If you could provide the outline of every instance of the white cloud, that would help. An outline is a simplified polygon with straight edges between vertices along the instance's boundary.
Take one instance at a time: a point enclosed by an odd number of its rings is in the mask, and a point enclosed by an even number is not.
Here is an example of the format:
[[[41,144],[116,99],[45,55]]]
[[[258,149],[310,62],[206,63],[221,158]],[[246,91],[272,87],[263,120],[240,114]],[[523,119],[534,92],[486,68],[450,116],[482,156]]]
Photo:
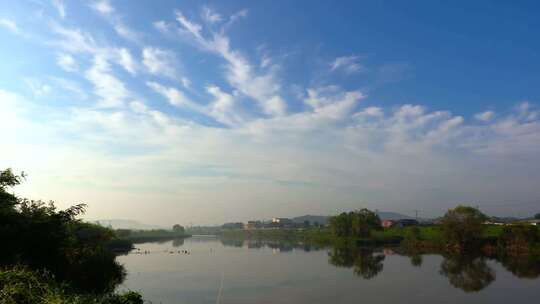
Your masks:
[[[78,67],[76,62],[75,61],[74,57],[69,54],[62,53],[57,56],[57,64],[64,70],[68,72],[74,72],[78,70]]]
[[[191,81],[186,77],[182,77],[181,80],[181,82],[184,87],[184,88],[189,89],[191,88]]]
[[[226,28],[233,25],[235,22],[242,18],[243,18],[247,17],[248,13],[248,11],[247,9],[243,9],[239,11],[230,16],[228,21],[224,28]]]
[[[1,26],[9,30],[14,33],[20,33],[20,31],[17,25],[13,20],[5,18],[0,18],[0,26]]]
[[[189,98],[181,91],[177,89],[169,87],[164,86],[155,82],[146,82],[147,86],[154,90],[156,92],[165,97],[170,104],[174,106],[181,107],[186,107],[193,110],[198,111],[202,111],[202,107],[195,103]]]
[[[140,42],[140,34],[134,31],[123,23],[119,21],[115,21],[114,23],[113,21],[113,27],[116,33],[120,36],[128,40],[138,43]]]
[[[58,12],[59,15],[63,20],[66,16],[66,11],[65,6],[63,0],[52,0],[52,3],[54,7],[55,7]]]
[[[177,73],[175,69],[176,63],[176,59],[173,53],[162,49],[149,47],[145,47],[142,52],[143,63],[151,74],[157,75],[170,78],[177,78]]]
[[[24,81],[28,87],[29,89],[35,97],[41,97],[50,93],[52,89],[50,85],[39,80],[30,78],[25,78]]]
[[[53,41],[49,43],[60,48],[65,51],[73,53],[88,53],[95,54],[100,52],[100,49],[91,35],[83,32],[79,29],[73,29],[67,28],[55,23],[51,23],[50,27],[53,33],[57,34],[61,38]]]
[[[210,8],[206,6],[204,6],[202,10],[202,18],[207,22],[213,24],[211,23],[216,23],[222,21],[222,17],[217,13]]]
[[[358,64],[359,57],[357,56],[346,56],[342,57],[337,57],[330,65],[330,67],[332,71],[341,70],[347,73],[353,73],[361,71],[363,67],[359,62]]]
[[[165,33],[169,32],[170,26],[168,23],[162,20],[160,20],[153,23],[154,28],[163,33]]]
[[[202,33],[203,29],[201,25],[195,23],[187,19],[182,13],[177,11],[176,16],[177,21],[182,25],[184,31],[190,34],[196,43],[204,49],[217,54],[227,61],[226,72],[225,76],[229,83],[231,85],[243,94],[257,101],[264,113],[273,116],[285,115],[287,108],[286,104],[280,94],[281,85],[276,76],[277,66],[270,68],[268,72],[264,73],[257,73],[247,59],[238,52],[230,48],[229,39],[222,33],[212,33],[212,38],[205,38]]]
[[[113,6],[109,3],[111,2],[107,0],[97,0],[99,1],[95,1],[90,4],[90,7],[95,10],[101,14],[105,15],[109,15],[113,13],[115,11]]]
[[[97,106],[106,108],[123,106],[128,98],[130,98],[130,93],[126,88],[124,83],[113,75],[110,65],[104,57],[98,55],[94,57],[94,62],[90,69],[87,70],[85,74],[86,78],[94,85],[94,93],[101,98],[97,104]]]
[[[233,126],[244,122],[244,119],[239,115],[238,111],[235,106],[235,100],[234,96],[223,91],[219,87],[215,86],[209,86],[206,88],[208,93],[214,97],[214,101],[210,104],[208,112],[210,116],[214,118],[218,121],[224,124]]]
[[[86,91],[81,87],[80,83],[79,83],[75,81],[59,77],[50,77],[51,81],[52,82],[53,82],[55,86],[59,88],[62,93],[71,93],[75,95],[79,100],[84,100],[88,99],[88,95]]]
[[[127,71],[131,74],[134,75],[136,74],[137,66],[131,54],[128,49],[124,48],[122,48],[117,50],[119,58],[119,64]]]
[[[492,111],[484,111],[486,112],[479,113],[474,116],[477,120],[479,120],[483,122],[489,122],[494,116],[494,112]]]

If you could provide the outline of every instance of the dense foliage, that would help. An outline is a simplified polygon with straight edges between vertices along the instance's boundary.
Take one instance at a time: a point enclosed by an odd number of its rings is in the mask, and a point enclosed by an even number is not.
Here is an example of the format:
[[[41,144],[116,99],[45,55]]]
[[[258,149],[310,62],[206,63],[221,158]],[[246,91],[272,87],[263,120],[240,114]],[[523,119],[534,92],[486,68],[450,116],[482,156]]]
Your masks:
[[[442,219],[442,228],[443,238],[447,243],[448,245],[458,247],[462,249],[472,246],[481,238],[484,228],[483,224],[487,219],[487,217],[477,209],[469,206],[459,206],[455,208],[448,210]]]
[[[50,273],[42,271],[32,271],[24,267],[18,266],[8,270],[0,270],[0,304],[143,304],[143,299],[138,293],[132,292],[128,292],[124,294],[105,294],[100,296],[92,295],[83,295],[74,293],[69,290],[69,286],[59,284]]]
[[[502,233],[499,238],[499,245],[503,246],[508,250],[520,252],[525,252],[531,250],[540,240],[540,236],[537,227],[532,225],[519,224],[513,225],[506,226],[502,229]]]
[[[10,188],[19,184],[24,179],[24,175],[15,175],[10,169],[0,172],[0,238],[2,242],[2,249],[0,253],[0,264],[6,269],[15,265],[26,265],[28,270],[47,271],[58,282],[69,285],[69,290],[83,293],[102,294],[107,294],[113,291],[116,285],[122,281],[125,275],[123,267],[116,262],[114,253],[110,249],[110,244],[116,237],[112,230],[96,225],[83,222],[77,217],[83,213],[86,206],[82,203],[64,210],[57,210],[53,202],[34,201],[20,198],[9,192]],[[8,271],[7,275],[15,275]]]
[[[380,220],[377,214],[365,208],[360,210],[346,213],[345,212],[331,218],[329,224],[333,235],[340,237],[353,237],[364,238],[369,237],[372,230],[381,230]]]

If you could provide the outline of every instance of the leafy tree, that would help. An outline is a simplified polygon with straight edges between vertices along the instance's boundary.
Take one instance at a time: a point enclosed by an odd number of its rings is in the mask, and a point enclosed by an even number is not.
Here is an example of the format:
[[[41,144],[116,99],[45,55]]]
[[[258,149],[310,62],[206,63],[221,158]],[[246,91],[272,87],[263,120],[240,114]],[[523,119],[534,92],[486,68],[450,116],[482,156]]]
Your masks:
[[[451,246],[456,246],[462,249],[472,246],[479,240],[482,235],[484,227],[483,223],[488,218],[481,212],[475,208],[467,206],[459,206],[455,208],[448,210],[442,219],[442,231],[444,240]]]
[[[538,214],[535,214],[534,218],[540,220],[540,213],[536,213]]]
[[[329,223],[332,234],[338,237],[349,237],[351,234],[351,226],[349,214],[345,213],[342,213],[337,216],[331,217]]]
[[[114,253],[109,250],[108,244],[115,236],[112,230],[96,225],[83,222],[77,218],[84,212],[86,205],[80,203],[65,210],[57,210],[53,202],[36,201],[19,198],[8,192],[9,188],[19,185],[25,174],[16,175],[9,169],[0,172],[0,238],[2,242],[2,250],[0,250],[0,265],[13,265],[22,264],[26,265],[31,269],[46,269],[54,275],[55,279],[62,282],[69,282],[72,288],[97,293],[113,291],[115,287],[123,278],[125,274],[123,267],[116,262]]]
[[[352,227],[352,232],[353,236],[360,237],[369,237],[371,230],[381,230],[381,224],[380,219],[377,214],[365,208],[358,211],[352,213],[352,217],[351,221]]]
[[[173,230],[174,232],[183,234],[185,231],[184,227],[178,224],[176,224],[173,226]]]
[[[22,172],[21,175],[15,175],[12,170],[9,168],[3,171],[0,171],[0,212],[13,212],[16,205],[17,205],[18,201],[17,197],[13,194],[7,192],[8,188],[10,188],[20,184],[21,180],[26,176]]]
[[[371,230],[376,230],[381,229],[380,220],[377,214],[365,208],[360,210],[347,213],[343,213],[330,219],[330,228],[333,234],[338,237],[369,237]]]
[[[519,225],[510,225],[504,226],[501,234],[499,238],[499,244],[505,247],[509,250],[516,252],[528,252],[540,239],[537,227],[532,225],[521,224]]]

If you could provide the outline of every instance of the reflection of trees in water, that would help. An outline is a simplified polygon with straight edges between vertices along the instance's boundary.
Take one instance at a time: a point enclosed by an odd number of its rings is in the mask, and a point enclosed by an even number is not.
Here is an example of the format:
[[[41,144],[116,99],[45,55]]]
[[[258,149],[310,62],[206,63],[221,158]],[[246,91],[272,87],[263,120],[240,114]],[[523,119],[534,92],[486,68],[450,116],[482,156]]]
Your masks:
[[[245,245],[250,249],[254,249],[269,248],[281,252],[289,252],[293,250],[301,250],[307,252],[321,250],[323,247],[319,245],[297,241],[268,240],[258,239],[252,239],[230,238],[221,238],[220,241],[224,246],[235,247],[242,247]]]
[[[471,257],[463,255],[453,256],[445,257],[441,265],[440,273],[448,278],[451,285],[466,292],[476,292],[485,288],[495,280],[495,272],[487,264],[485,258],[481,257]]]
[[[423,258],[422,255],[418,254],[414,254],[410,256],[410,261],[412,266],[419,267],[421,266],[423,262]]]
[[[335,266],[351,268],[352,267],[355,274],[365,279],[371,279],[378,275],[383,269],[383,263],[385,256],[381,254],[374,254],[374,249],[367,247],[360,247],[348,245],[348,246],[333,247],[329,253],[329,263]]]
[[[521,256],[515,257],[509,256],[505,256],[498,259],[501,264],[509,271],[518,278],[535,279],[540,277],[540,258],[536,256]]]
[[[237,239],[222,238],[221,241],[221,242],[224,246],[235,247],[243,247],[244,241],[245,240]]]
[[[179,247],[184,245],[184,238],[175,238],[177,239],[173,239],[172,246],[175,247]]]

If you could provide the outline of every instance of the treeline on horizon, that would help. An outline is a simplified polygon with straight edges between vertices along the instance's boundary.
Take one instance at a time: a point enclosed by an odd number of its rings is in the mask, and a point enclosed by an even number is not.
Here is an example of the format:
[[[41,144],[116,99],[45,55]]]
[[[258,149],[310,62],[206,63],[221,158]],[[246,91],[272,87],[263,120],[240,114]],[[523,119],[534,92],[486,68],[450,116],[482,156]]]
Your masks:
[[[114,289],[125,278],[125,269],[115,261],[114,247],[123,246],[131,249],[131,242],[119,240],[113,230],[94,224],[84,222],[78,217],[85,212],[86,205],[78,204],[65,210],[57,210],[53,202],[36,201],[20,198],[8,191],[19,184],[24,180],[24,173],[17,175],[10,169],[0,171],[0,238],[2,245],[0,252],[0,304],[38,304],[42,303],[87,304],[143,304],[142,295],[135,292],[119,294],[114,293]]]
[[[400,245],[416,250],[457,253],[483,250],[501,254],[520,255],[540,255],[540,232],[537,226],[524,223],[517,223],[505,225],[497,225],[489,224],[490,218],[474,207],[460,205],[453,209],[448,210],[443,217],[439,218],[436,224],[419,224],[408,227],[391,227],[383,228],[381,220],[375,212],[365,209],[347,212],[331,217],[327,227],[312,227],[308,225],[302,229],[246,229],[225,230],[221,231],[221,237],[232,238],[299,240],[331,245],[349,242],[361,246]],[[540,219],[540,213],[535,216]]]

